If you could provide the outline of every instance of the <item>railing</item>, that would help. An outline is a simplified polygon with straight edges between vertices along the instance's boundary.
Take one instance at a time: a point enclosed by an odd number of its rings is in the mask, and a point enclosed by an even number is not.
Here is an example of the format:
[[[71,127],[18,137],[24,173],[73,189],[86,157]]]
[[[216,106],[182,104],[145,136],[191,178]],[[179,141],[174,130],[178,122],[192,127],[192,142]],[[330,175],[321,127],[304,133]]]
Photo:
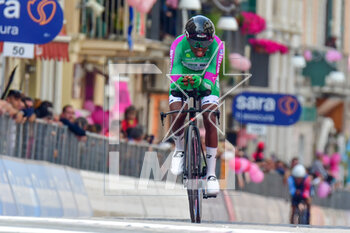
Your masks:
[[[96,16],[92,8],[86,6],[87,0],[82,0],[81,17],[81,33],[85,34],[88,38],[113,39],[126,35],[124,31],[125,26],[123,22],[128,18],[123,17],[126,13],[121,3],[123,1],[107,0],[96,0],[97,3],[104,7],[104,13],[100,16]]]
[[[88,0],[82,0],[81,8],[81,12],[80,33],[85,34],[87,38],[102,39],[108,39],[112,40],[119,39],[126,39],[128,33],[129,21],[129,15],[130,13],[126,1],[117,0],[96,0],[97,4],[104,7],[104,11],[100,16],[96,16],[92,8],[86,5]],[[133,35],[137,34],[137,38],[144,37],[145,32],[146,20],[146,15],[135,11],[133,12],[134,20]]]
[[[176,17],[177,11],[173,9],[165,10],[166,4],[161,1],[156,1],[153,6],[151,11],[147,14],[138,12],[136,9],[130,9],[126,1],[118,0],[95,0],[99,5],[104,7],[103,13],[98,17],[94,11],[94,7],[87,6],[88,0],[81,0],[80,33],[84,34],[87,38],[93,39],[116,40],[126,41],[129,35],[130,17],[132,14],[133,22],[131,36],[135,41],[143,41],[145,38],[157,41],[161,41],[167,36],[175,37],[182,33],[182,28],[177,26],[181,21],[181,17]],[[173,17],[168,17],[167,15],[170,11]]]
[[[87,133],[87,141],[79,141],[78,138],[65,127],[55,123],[47,123],[43,121],[37,121],[32,123],[16,124],[9,116],[0,116],[0,154],[10,156],[28,159],[38,160],[42,160],[58,164],[65,165],[80,169],[101,172],[108,172],[109,167],[108,162],[108,156],[110,151],[119,151],[120,159],[120,166],[119,170],[121,175],[140,177],[143,162],[146,152],[153,151],[157,153],[160,165],[163,163],[171,151],[158,146],[145,143],[133,143],[121,141],[117,144],[112,144],[106,137],[90,133]]]
[[[238,188],[239,190],[264,196],[283,199],[289,201],[290,197],[287,185],[283,183],[283,179],[281,175],[273,173],[271,174],[266,174],[263,182],[259,184],[251,183],[246,183],[243,188]],[[312,204],[337,209],[350,210],[350,192],[347,190],[342,190],[338,189],[333,192],[330,196],[324,199],[319,198],[316,194],[312,197]]]

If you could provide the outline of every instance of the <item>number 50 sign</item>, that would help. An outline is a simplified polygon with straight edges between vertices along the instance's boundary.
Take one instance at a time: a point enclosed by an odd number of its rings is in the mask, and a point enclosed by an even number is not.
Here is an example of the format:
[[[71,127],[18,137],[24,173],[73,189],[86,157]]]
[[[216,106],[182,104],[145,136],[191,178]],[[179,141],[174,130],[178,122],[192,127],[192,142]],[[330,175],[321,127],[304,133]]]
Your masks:
[[[15,42],[16,43],[9,42],[5,42],[4,45],[4,56],[10,57],[27,58],[31,59],[34,58],[34,44],[19,43]]]

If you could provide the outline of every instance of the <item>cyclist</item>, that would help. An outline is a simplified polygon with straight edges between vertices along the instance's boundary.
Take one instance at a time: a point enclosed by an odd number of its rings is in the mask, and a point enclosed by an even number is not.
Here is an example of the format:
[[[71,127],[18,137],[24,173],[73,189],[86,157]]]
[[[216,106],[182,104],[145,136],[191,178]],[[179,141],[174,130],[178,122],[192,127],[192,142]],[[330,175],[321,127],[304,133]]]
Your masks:
[[[310,213],[311,199],[310,195],[311,185],[311,177],[307,175],[306,170],[303,165],[299,164],[294,167],[292,171],[292,175],[288,178],[289,191],[291,195],[292,202],[291,205],[292,211],[290,220],[292,225],[293,223],[293,217],[298,206],[304,200],[307,208],[307,224],[311,223],[310,222]]]
[[[182,89],[191,89],[196,88],[201,91],[210,90],[210,95],[203,97],[201,101],[203,109],[207,108],[211,110],[216,110],[220,93],[219,86],[219,73],[220,67],[224,54],[224,48],[223,43],[215,34],[215,28],[211,20],[204,16],[200,15],[191,18],[185,25],[185,33],[177,37],[171,46],[170,53],[171,66],[170,71],[172,82],[169,93],[169,106],[171,111],[180,110],[183,104],[181,98],[171,95],[171,90],[177,90],[178,86]],[[203,112],[203,119],[206,133],[205,136],[207,168],[207,193],[216,195],[219,191],[219,184],[217,180],[215,172],[218,137],[215,124],[216,120],[215,114],[211,114],[208,112]],[[177,132],[184,124],[187,114],[174,114],[172,118],[174,125],[172,129],[175,134],[175,141],[176,149],[172,158],[171,171],[174,175],[178,175],[183,172],[184,156],[184,129]],[[188,78],[192,78],[192,83],[188,82]],[[184,108],[187,109],[187,104]]]

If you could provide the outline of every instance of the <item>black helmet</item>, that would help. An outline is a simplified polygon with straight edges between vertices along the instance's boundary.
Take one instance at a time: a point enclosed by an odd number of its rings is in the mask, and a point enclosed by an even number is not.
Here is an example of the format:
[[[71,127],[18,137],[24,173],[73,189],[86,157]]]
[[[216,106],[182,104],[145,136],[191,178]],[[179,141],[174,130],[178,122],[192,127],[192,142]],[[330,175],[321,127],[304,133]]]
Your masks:
[[[207,48],[205,47],[207,47],[213,42],[215,34],[215,29],[214,25],[210,19],[204,16],[200,15],[192,17],[186,24],[185,29],[185,34],[187,39],[191,46],[196,48],[201,47]]]

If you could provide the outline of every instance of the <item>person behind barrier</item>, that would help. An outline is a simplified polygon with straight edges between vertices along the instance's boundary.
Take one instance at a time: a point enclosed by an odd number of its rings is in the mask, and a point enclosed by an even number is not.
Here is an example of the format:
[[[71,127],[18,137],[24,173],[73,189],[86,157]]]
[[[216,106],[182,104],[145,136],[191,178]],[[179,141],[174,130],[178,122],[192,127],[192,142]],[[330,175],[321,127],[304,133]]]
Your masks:
[[[311,177],[308,175],[304,166],[300,164],[297,164],[293,169],[291,175],[288,179],[289,193],[290,191],[291,199],[291,207],[292,211],[290,219],[290,223],[293,224],[293,218],[296,211],[296,210],[301,202],[305,202],[307,209],[307,224],[311,223],[310,222],[310,216],[311,198],[310,194],[311,188]]]
[[[130,135],[127,133],[130,132],[131,127],[132,128],[134,128],[138,126],[137,113],[136,108],[133,106],[129,106],[125,111],[124,115],[124,119],[121,123],[121,131],[124,137],[129,138],[130,138]]]
[[[258,143],[256,150],[257,151],[253,153],[252,156],[255,162],[263,162],[264,160],[264,150],[265,146],[264,141],[263,143],[262,141]]]
[[[38,119],[42,119],[47,121],[51,121],[53,118],[53,104],[50,102],[48,101],[44,101],[40,103],[39,107],[35,109],[35,113]]]
[[[24,116],[24,112],[21,110],[24,108],[24,104],[22,101],[22,94],[20,91],[16,90],[10,90],[6,98],[6,100],[12,107],[15,111],[13,112],[16,112],[12,114],[12,117],[15,119],[16,123],[24,123],[26,119]]]
[[[69,130],[77,136],[80,140],[84,141],[87,139],[85,130],[80,127],[75,122],[74,124],[75,116],[75,112],[72,106],[71,105],[67,105],[63,107],[62,112],[60,116],[60,120],[63,124],[67,126]]]

